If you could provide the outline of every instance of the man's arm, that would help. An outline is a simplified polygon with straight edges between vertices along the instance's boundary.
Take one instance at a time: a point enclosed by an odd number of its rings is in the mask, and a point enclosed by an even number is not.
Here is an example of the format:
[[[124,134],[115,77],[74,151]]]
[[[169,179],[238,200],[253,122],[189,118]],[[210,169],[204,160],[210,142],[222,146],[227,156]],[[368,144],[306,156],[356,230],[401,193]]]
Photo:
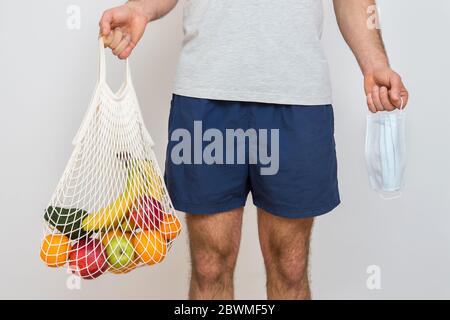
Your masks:
[[[177,0],[131,0],[123,5],[105,11],[99,23],[100,27],[100,35],[104,37],[105,46],[111,48],[114,54],[123,60],[128,57],[143,35],[147,24],[164,16],[172,10],[177,5]]]
[[[369,9],[375,5],[375,0],[334,0],[334,4],[337,21],[343,36],[356,57],[364,76],[364,85],[369,109],[373,112],[386,110],[391,111],[401,106],[402,98],[405,107],[408,101],[408,93],[402,81],[400,76],[391,69],[389,63],[382,39],[380,30],[374,27],[370,28],[368,24],[369,14],[368,16]]]

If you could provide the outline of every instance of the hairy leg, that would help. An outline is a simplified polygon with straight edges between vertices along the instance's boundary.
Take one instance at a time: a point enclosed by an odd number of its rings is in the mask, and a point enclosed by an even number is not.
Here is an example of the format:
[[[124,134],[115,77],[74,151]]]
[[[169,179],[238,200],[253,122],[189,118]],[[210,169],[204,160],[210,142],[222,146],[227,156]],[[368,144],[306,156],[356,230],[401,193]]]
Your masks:
[[[187,214],[187,224],[189,236],[192,265],[189,299],[234,299],[234,293],[233,276],[240,243],[242,222],[243,208],[239,208],[231,211],[210,215],[195,215]]]
[[[309,241],[314,218],[302,219],[289,219],[275,216],[259,208],[258,209],[258,227],[260,243],[265,263],[267,279],[267,293],[268,299],[311,299],[311,295],[309,286],[308,269]]]

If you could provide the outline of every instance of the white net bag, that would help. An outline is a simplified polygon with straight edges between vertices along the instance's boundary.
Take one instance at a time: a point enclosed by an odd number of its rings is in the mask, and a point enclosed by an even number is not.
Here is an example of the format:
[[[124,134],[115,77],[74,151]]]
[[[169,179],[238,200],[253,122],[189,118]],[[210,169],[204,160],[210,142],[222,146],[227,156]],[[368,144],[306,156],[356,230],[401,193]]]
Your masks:
[[[181,230],[181,224],[173,208],[152,148],[153,142],[145,127],[131,79],[127,60],[126,67],[126,80],[115,94],[105,82],[105,51],[102,39],[99,39],[99,76],[93,99],[80,128],[73,142],[75,148],[46,210],[44,214],[44,234],[40,254],[41,259],[50,267],[69,266],[70,270],[86,279],[94,279],[108,271],[114,273],[126,273],[139,266],[152,265],[163,261],[174,240]]]

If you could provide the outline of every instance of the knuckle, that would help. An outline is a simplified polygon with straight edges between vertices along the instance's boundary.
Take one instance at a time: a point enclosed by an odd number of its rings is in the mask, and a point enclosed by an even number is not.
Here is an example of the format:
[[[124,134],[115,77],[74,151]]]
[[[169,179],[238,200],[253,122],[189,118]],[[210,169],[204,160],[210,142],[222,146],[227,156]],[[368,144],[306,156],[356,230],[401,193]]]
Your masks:
[[[107,11],[104,11],[101,17],[100,22],[103,22],[108,19],[110,15],[111,15],[110,10],[105,10]]]

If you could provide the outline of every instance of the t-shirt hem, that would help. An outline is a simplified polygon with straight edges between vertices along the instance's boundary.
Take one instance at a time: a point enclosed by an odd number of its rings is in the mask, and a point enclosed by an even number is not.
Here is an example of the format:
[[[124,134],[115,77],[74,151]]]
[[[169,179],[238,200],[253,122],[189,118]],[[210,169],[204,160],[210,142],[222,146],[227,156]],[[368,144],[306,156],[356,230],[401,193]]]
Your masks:
[[[318,97],[307,97],[289,96],[259,92],[247,92],[231,91],[212,89],[188,89],[175,87],[172,92],[178,95],[196,98],[227,101],[251,102],[272,104],[293,105],[315,106],[332,104],[332,100],[331,95],[326,95]]]

